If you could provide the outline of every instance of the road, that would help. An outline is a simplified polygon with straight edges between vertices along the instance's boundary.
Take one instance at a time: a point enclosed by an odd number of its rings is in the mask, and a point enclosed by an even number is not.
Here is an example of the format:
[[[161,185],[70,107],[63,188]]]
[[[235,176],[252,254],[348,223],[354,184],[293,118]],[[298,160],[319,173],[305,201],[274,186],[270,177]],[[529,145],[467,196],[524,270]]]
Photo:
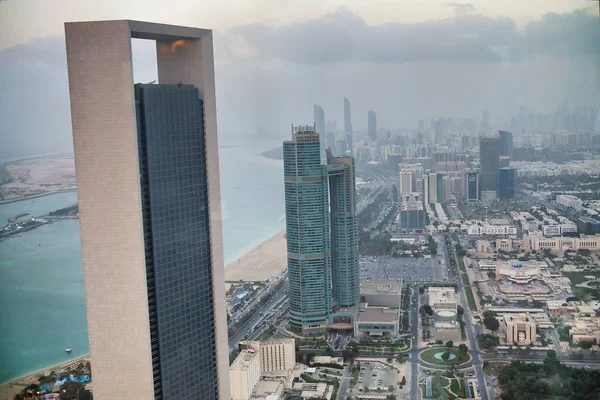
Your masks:
[[[351,377],[351,372],[354,364],[353,360],[350,360],[346,366],[344,370],[344,374],[340,382],[337,398],[342,400],[346,400],[346,395],[349,385]]]
[[[234,334],[230,336],[228,341],[230,349],[237,348],[239,341],[243,340],[250,328],[250,331],[254,330],[255,326],[260,323],[263,318],[260,314],[261,310],[264,315],[268,315],[272,311],[273,307],[281,301],[286,295],[286,284],[280,286],[279,290],[276,292],[268,303],[266,309],[264,305],[249,319],[242,325],[239,328]]]
[[[411,359],[411,399],[420,399],[420,393],[418,389],[418,373],[419,360],[418,355],[420,351],[419,346],[419,300],[419,285],[414,283],[411,287],[412,292],[409,310],[411,311],[410,321],[411,343],[411,349],[409,349],[408,353]]]
[[[458,286],[459,294],[462,306],[465,311],[463,318],[465,323],[465,329],[469,345],[472,361],[476,376],[478,386],[480,389],[480,395],[483,400],[489,400],[489,396],[486,385],[482,368],[484,366],[479,354],[477,347],[477,342],[475,337],[470,315],[471,313],[466,296],[463,282],[458,273],[456,281]],[[454,248],[454,244],[451,240],[451,245],[443,247],[447,257],[450,252],[455,262],[454,267],[455,271],[458,271],[458,260],[457,260]]]

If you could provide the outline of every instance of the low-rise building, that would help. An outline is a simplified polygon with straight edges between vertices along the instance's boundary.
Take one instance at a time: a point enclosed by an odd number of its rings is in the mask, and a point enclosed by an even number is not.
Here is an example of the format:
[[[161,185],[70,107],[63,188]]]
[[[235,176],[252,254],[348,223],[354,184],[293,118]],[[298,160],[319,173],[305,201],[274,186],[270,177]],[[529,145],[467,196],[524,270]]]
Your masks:
[[[483,225],[473,224],[468,227],[467,232],[470,235],[492,235],[496,236],[501,235],[517,235],[517,228],[512,226],[506,225]]]
[[[574,209],[578,210],[582,208],[582,200],[575,196],[571,195],[557,195],[556,198],[556,203],[557,203],[566,207],[574,208]]]
[[[515,343],[521,345],[529,345],[535,343],[536,339],[536,324],[533,318],[527,314],[505,314],[503,317],[503,322],[505,327],[506,337],[506,342],[509,344]]]
[[[509,252],[513,251],[513,240],[510,238],[498,238],[500,239],[496,239],[496,250],[499,251]]]
[[[600,236],[590,236],[582,235],[578,238],[574,237],[562,237],[547,238],[542,236],[538,233],[531,233],[523,237],[523,248],[527,250],[542,250],[559,251],[572,250],[576,251],[582,249],[586,249],[592,251],[596,251],[600,250]]]
[[[284,382],[296,365],[295,339],[274,339],[263,341],[246,341],[240,342],[240,352],[230,367],[230,388],[232,400],[247,400],[257,398],[266,397],[266,395],[257,394],[257,388],[262,388],[259,392],[274,395],[283,393]],[[260,378],[270,374],[272,376],[264,383],[265,379]]]
[[[456,320],[452,321],[435,321],[435,340],[442,340],[444,343],[448,341],[458,342],[462,340],[462,335],[460,325]]]
[[[564,233],[568,233],[577,232],[577,225],[570,223],[565,224],[560,224],[542,225],[542,232],[544,236],[549,237],[560,236],[564,234]]]
[[[542,265],[547,269],[547,264],[535,261],[526,263],[514,260],[506,262],[497,261],[496,265],[496,280],[508,280],[515,283],[524,284],[530,283],[531,281],[540,277],[541,275],[540,270]]]
[[[399,315],[398,310],[382,307],[366,307],[364,308],[360,308],[357,316],[355,320],[355,325],[354,329],[356,334],[367,334],[373,336],[391,335],[391,336],[399,334]]]
[[[402,289],[403,283],[402,279],[386,279],[384,280],[362,280],[360,286],[360,292],[365,302],[370,306],[400,308],[401,304]]]
[[[427,290],[429,304],[435,311],[444,310],[457,310],[457,298],[456,293],[454,287],[429,287]]]

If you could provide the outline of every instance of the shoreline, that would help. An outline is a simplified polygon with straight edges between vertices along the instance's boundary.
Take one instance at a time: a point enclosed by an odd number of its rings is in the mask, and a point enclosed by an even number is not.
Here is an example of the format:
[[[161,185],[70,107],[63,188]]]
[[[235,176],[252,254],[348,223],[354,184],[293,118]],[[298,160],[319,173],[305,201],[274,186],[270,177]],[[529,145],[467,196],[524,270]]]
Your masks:
[[[4,200],[0,200],[0,205],[2,205],[16,202],[39,198],[56,194],[63,193],[73,192],[77,192],[76,188],[72,189],[65,189],[52,192],[43,193],[25,197],[16,199]]]
[[[0,400],[8,399],[12,400],[15,394],[19,393],[25,387],[33,383],[37,384],[38,382],[37,378],[41,375],[48,375],[50,371],[60,369],[70,365],[90,358],[90,353],[85,353],[85,354],[74,358],[68,361],[63,362],[45,367],[7,381],[0,383]]]
[[[280,160],[267,157],[259,154],[259,155],[252,156],[248,158],[249,160],[259,162],[270,166],[277,167],[283,167],[283,160]]]

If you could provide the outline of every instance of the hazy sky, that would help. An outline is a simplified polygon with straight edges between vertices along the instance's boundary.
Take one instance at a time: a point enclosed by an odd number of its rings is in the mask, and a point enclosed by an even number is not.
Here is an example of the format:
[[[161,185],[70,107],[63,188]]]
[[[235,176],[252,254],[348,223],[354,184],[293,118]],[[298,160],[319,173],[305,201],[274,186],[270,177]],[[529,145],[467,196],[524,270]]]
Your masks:
[[[415,127],[419,118],[439,116],[480,117],[482,108],[489,108],[492,122],[499,125],[515,114],[522,103],[534,111],[552,111],[562,104],[570,106],[598,103],[600,83],[600,28],[597,3],[586,0],[518,0],[457,2],[436,0],[357,0],[341,1],[329,0],[169,1],[107,0],[100,2],[73,0],[1,0],[0,5],[0,141],[0,158],[11,152],[32,152],[71,148],[70,125],[63,29],[65,21],[127,18],[215,29],[215,47],[219,128],[222,135],[254,133],[255,123],[265,125],[269,130],[286,133],[291,123],[311,123],[313,103],[323,105],[326,119],[342,120],[342,97],[348,97],[352,105],[354,127],[365,128],[367,111],[371,109],[378,113],[379,126],[391,128]],[[152,43],[135,41],[134,50],[136,81],[154,80],[155,64]]]

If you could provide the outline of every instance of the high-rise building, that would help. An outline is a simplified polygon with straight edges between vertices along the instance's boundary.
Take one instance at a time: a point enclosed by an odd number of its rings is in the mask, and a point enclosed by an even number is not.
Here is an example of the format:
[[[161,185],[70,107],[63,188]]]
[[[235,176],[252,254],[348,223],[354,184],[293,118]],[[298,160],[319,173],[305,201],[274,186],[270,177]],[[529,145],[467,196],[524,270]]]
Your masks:
[[[438,174],[434,172],[430,172],[423,175],[423,199],[424,203],[438,203]]]
[[[407,195],[413,192],[413,184],[412,186],[413,178],[413,174],[411,170],[401,170],[400,173],[400,179],[399,192],[400,196]]]
[[[443,179],[447,176],[441,173],[437,173],[436,176],[437,184],[436,182],[437,196],[437,202],[439,203],[443,203],[447,201],[446,194],[446,180]]]
[[[327,138],[326,143],[327,143],[326,148],[330,149],[333,151],[331,152],[336,152],[336,137],[335,133],[331,132],[329,132],[326,137]],[[320,134],[320,140],[323,140],[323,138]]]
[[[324,111],[322,107],[315,104],[314,107],[314,113],[315,131],[319,134],[320,140],[320,148],[321,162],[326,164],[326,141],[325,120]]]
[[[515,191],[517,175],[517,169],[508,167],[506,168],[501,168],[499,171],[499,184],[498,197],[501,199],[511,199],[515,196]]]
[[[371,140],[374,141],[377,139],[377,126],[376,113],[373,111],[368,111],[368,135]]]
[[[490,125],[489,114],[489,110],[482,110],[482,115],[481,128],[485,130],[485,129],[489,129]]]
[[[509,160],[512,159],[513,141],[513,136],[511,132],[500,130],[499,133],[499,146],[500,156],[505,156],[509,158]]]
[[[66,23],[65,31],[78,196],[91,368],[94,378],[94,399],[120,398],[173,399],[193,398],[229,399],[228,351],[221,222],[212,31],[200,29],[124,20]],[[157,40],[158,85],[134,85],[131,38]]]
[[[328,187],[326,166],[320,163],[320,153],[319,136],[311,127],[301,126],[293,129],[292,140],[284,142],[283,148],[286,224],[288,272],[289,290],[288,288],[290,324],[294,329],[307,333],[324,331],[331,309],[331,274]]]
[[[343,138],[339,138],[336,140],[336,144],[335,149],[336,149],[335,154],[336,156],[340,156],[345,155],[348,150],[348,143],[346,138],[345,137]]]
[[[347,144],[347,148],[353,155],[353,132],[351,118],[351,108],[349,100],[344,96],[344,136],[346,140]]]
[[[422,202],[410,199],[407,201],[400,202],[400,232],[419,232],[425,229],[425,212]]]
[[[479,185],[481,194],[480,198],[493,199],[497,198],[498,182],[498,175],[500,167],[499,140],[498,136],[492,137],[481,136],[480,139],[480,178]]]
[[[358,241],[358,230],[356,217],[355,190],[355,173],[354,158],[350,156],[334,157],[328,152],[328,166],[330,205],[331,239],[331,251],[332,289],[333,299],[337,307],[349,307],[358,304],[360,297],[359,289],[360,285]]]
[[[466,177],[465,182],[466,180],[466,199],[468,203],[478,202],[479,198],[479,172],[474,170],[470,170],[465,173]]]

